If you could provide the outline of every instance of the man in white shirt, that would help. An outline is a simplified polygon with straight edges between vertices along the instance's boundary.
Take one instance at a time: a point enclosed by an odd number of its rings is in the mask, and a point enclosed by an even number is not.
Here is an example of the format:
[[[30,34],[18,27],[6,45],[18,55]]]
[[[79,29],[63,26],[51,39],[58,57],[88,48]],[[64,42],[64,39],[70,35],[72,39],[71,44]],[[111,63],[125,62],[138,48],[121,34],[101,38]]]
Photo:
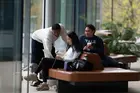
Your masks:
[[[51,26],[53,27],[44,28],[46,29],[41,29],[37,30],[33,33],[31,39],[32,37],[32,44],[31,48],[32,46],[31,62],[32,63],[31,67],[31,71],[32,73],[37,70],[38,65],[43,57],[50,58],[55,58],[55,49],[53,45],[56,40],[57,40],[60,35],[65,42],[66,42],[66,37],[67,35],[63,25],[61,24],[55,24],[53,25]]]

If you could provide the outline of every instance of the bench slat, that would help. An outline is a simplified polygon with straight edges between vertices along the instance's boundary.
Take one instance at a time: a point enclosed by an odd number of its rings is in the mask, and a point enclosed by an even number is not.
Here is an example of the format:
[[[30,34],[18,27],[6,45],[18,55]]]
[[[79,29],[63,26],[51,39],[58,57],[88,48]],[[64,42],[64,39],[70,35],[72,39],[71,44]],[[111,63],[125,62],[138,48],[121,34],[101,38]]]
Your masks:
[[[133,55],[111,55],[113,56],[109,56],[119,62],[128,63],[136,62],[137,60],[137,56]]]

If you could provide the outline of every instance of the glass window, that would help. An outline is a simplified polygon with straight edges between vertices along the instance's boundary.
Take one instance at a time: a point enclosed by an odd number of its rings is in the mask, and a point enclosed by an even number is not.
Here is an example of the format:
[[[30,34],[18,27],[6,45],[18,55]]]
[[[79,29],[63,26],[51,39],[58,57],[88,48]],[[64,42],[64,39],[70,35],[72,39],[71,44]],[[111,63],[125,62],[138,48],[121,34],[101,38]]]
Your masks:
[[[30,59],[31,55],[31,34],[35,31],[39,29],[43,28],[43,24],[44,20],[43,22],[44,18],[43,19],[44,15],[43,13],[44,9],[44,0],[24,0],[24,22],[23,27],[24,25],[23,32],[23,44],[22,51],[23,49],[22,53],[23,52],[22,58],[23,66],[22,64],[23,72],[23,76],[25,76],[29,73],[29,69],[28,66],[29,68],[31,57]],[[27,93],[27,92],[31,93],[32,91],[29,86],[30,86],[30,83],[28,82],[24,82],[22,86],[23,86],[22,89],[22,93]]]
[[[65,27],[67,30],[74,31],[74,0],[56,0],[55,3],[55,11],[56,11],[54,23],[62,23]]]
[[[87,24],[91,24],[95,25],[97,29],[100,29],[101,20],[99,19],[101,19],[100,14],[100,1],[102,0],[52,0],[48,0],[46,4],[46,10],[48,10],[47,12],[49,11],[50,13],[53,12],[54,13],[50,15],[52,15],[53,16],[49,16],[48,14],[44,17],[48,18],[53,20],[46,20],[49,21],[51,23],[62,23],[65,27],[67,31],[74,31],[79,35],[83,34],[84,33],[85,25]],[[57,44],[55,45],[61,45],[60,43],[64,43],[63,42],[61,39],[57,41],[60,42],[58,43],[56,42]],[[51,4],[55,4],[55,6],[51,6]],[[46,22],[47,24],[49,23],[47,22]],[[54,12],[52,11],[54,11],[56,12]],[[49,25],[50,27],[50,24]]]
[[[75,3],[74,5],[74,0],[56,0],[55,3],[55,11],[56,11],[54,23],[62,23],[64,25],[67,32],[70,31],[74,31],[74,7]],[[59,38],[55,43],[56,48],[57,50],[64,51],[66,48],[66,44],[65,46],[64,40],[63,42],[61,38]]]
[[[122,26],[126,28],[129,27],[133,29],[137,29],[139,32],[139,27],[140,17],[139,19],[140,12],[139,7],[140,9],[140,4],[139,0],[122,0],[124,1],[120,0],[102,0],[102,22],[105,23],[109,22],[113,22],[118,24],[118,23],[122,25]]]
[[[21,93],[21,68],[22,48],[22,20],[23,16],[22,12],[23,6],[22,0],[0,0],[0,93]]]
[[[97,30],[100,29],[101,19],[101,8],[100,10],[101,6],[101,0],[87,0],[87,24],[93,24],[96,28]]]
[[[30,29],[31,27],[31,32],[32,32],[43,27],[43,7],[44,9],[43,4],[43,0],[31,0],[31,12],[30,21],[31,25]]]
[[[105,22],[111,22],[111,6],[112,8],[111,4],[112,6],[111,1],[113,0],[102,0],[102,20],[103,24]]]
[[[86,7],[87,7],[86,3],[87,5],[87,0],[75,0],[75,31],[78,32],[76,33],[80,35],[84,33],[85,25],[87,22],[87,13],[86,15],[87,10]]]
[[[23,59],[24,67],[26,67],[28,63],[28,51],[30,55],[31,52],[31,38],[29,40],[28,36],[30,33],[30,37],[32,33],[36,30],[43,28],[43,21],[44,23],[43,19],[44,20],[43,16],[45,15],[43,13],[44,9],[44,5],[43,7],[44,3],[44,0],[31,0],[31,4],[30,7],[31,9],[30,14],[27,14],[27,11],[29,7],[27,9],[27,2],[25,2],[24,7],[24,22],[23,37]],[[28,33],[28,29],[29,27],[30,31]],[[28,49],[29,47],[30,49]],[[28,16],[30,17],[27,17]]]

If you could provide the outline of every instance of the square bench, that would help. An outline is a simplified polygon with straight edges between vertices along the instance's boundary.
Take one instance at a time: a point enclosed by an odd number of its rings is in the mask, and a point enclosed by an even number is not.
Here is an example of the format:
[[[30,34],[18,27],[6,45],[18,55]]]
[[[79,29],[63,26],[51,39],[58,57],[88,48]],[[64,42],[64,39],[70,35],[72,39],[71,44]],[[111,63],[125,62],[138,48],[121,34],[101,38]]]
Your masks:
[[[100,92],[127,92],[128,90],[128,81],[136,81],[140,80],[140,72],[126,69],[118,68],[104,68],[104,70],[100,70],[88,71],[89,72],[85,71],[81,72],[77,71],[72,72],[68,71],[65,71],[61,69],[50,69],[49,72],[49,76],[58,80],[58,93],[77,93]]]

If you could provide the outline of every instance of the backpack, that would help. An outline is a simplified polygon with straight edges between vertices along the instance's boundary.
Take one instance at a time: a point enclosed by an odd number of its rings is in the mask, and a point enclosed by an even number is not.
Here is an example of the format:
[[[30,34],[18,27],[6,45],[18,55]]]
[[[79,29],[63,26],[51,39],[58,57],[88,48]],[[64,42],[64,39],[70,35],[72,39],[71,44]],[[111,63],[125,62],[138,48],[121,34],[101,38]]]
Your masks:
[[[92,71],[93,69],[93,64],[91,63],[86,60],[82,59],[77,59],[72,62],[65,62],[64,69],[64,70],[69,71]]]

